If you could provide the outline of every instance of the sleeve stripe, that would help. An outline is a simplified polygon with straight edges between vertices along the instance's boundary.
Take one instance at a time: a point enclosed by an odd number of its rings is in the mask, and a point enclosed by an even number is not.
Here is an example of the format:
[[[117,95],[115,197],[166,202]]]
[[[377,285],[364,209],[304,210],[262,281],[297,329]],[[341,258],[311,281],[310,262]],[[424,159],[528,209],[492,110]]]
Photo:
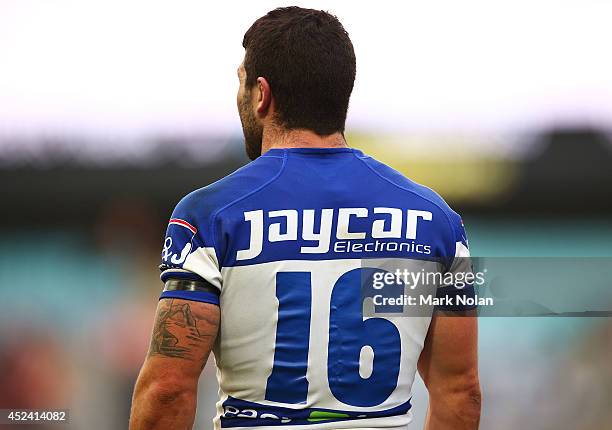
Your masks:
[[[165,291],[160,295],[160,299],[174,298],[205,303],[208,303],[218,305],[220,304],[219,296],[213,293],[200,291]]]
[[[173,218],[169,220],[169,225],[176,224],[174,225],[179,225],[184,227],[191,231],[194,236],[197,232],[197,228],[188,222],[179,218]]]

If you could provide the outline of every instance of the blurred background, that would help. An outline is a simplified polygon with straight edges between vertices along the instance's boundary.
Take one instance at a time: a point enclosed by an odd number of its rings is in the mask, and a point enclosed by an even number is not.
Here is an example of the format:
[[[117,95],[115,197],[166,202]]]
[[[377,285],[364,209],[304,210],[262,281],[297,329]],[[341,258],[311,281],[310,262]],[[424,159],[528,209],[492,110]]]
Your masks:
[[[0,307],[0,407],[70,407],[74,429],[126,429],[133,384],[145,354],[161,284],[157,267],[167,220],[175,204],[185,194],[222,177],[247,162],[236,107],[237,67],[243,57],[242,36],[251,23],[270,9],[290,3],[115,0],[0,0]],[[612,256],[612,58],[610,54],[612,3],[598,0],[417,2],[346,2],[330,1],[292,2],[335,12],[350,33],[357,55],[358,74],[347,123],[347,142],[439,192],[464,217],[473,256]],[[480,347],[484,429],[600,429],[612,427],[612,324],[609,318],[482,318]],[[209,429],[217,394],[214,372],[209,362],[203,376],[197,428]],[[422,427],[427,395],[418,381],[414,398],[415,430]]]

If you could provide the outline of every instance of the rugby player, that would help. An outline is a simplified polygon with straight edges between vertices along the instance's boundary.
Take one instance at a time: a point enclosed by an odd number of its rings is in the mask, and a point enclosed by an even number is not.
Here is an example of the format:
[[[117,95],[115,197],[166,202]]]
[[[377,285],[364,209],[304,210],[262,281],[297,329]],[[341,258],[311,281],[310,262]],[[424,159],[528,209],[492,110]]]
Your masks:
[[[433,191],[410,180],[384,164],[347,145],[343,132],[356,71],[356,59],[350,38],[338,19],[326,12],[295,7],[279,8],[258,19],[244,35],[245,56],[238,70],[239,86],[237,102],[248,155],[253,161],[227,177],[187,195],[178,203],[170,220],[162,251],[161,278],[165,285],[159,301],[150,348],[135,387],[130,422],[130,430],[191,429],[195,420],[198,377],[213,351],[220,388],[214,429],[406,429],[412,418],[411,389],[417,370],[424,380],[429,394],[427,430],[471,430],[479,427],[480,393],[477,365],[477,322],[470,309],[438,309],[427,316],[365,316],[360,283],[369,261],[405,261],[445,273],[461,270],[461,259],[469,255],[464,228],[459,216]],[[395,70],[388,72],[401,86],[409,71]],[[449,316],[454,311],[463,312],[464,317]]]

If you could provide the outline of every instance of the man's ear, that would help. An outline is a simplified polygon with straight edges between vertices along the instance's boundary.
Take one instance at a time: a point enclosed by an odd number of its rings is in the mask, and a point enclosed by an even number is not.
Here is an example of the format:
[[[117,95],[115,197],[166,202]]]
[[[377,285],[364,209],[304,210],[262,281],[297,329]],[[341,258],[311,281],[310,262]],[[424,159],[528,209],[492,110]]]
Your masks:
[[[258,95],[256,107],[256,110],[259,115],[264,116],[266,115],[269,109],[272,102],[272,98],[271,89],[269,84],[267,80],[263,77],[258,77],[256,83]]]

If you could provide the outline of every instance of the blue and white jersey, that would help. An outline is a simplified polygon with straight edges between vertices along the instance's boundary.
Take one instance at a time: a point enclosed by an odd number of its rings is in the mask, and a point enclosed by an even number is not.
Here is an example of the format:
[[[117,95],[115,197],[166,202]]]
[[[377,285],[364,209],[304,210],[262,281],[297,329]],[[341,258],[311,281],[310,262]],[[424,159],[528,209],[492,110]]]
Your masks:
[[[458,257],[469,256],[466,237],[460,217],[434,192],[405,178],[398,172],[352,148],[309,149],[274,149],[223,179],[189,194],[179,202],[170,220],[162,254],[163,266],[162,281],[171,278],[202,279],[218,288],[220,294],[192,291],[167,291],[161,297],[173,297],[220,304],[220,330],[214,350],[220,388],[215,429],[404,429],[411,420],[411,390],[419,358],[432,315],[408,317],[404,315],[365,316],[360,281],[366,262],[396,259],[446,274],[460,268]]]

